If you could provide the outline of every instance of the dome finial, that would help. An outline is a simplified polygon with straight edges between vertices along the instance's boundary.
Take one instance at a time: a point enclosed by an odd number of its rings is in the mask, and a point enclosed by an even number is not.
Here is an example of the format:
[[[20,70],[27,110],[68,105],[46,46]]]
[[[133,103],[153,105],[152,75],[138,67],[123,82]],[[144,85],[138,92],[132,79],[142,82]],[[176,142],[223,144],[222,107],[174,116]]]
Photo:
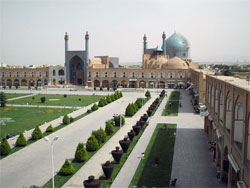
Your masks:
[[[147,39],[146,34],[144,34],[143,40],[146,41]]]
[[[166,36],[165,32],[163,32],[162,37],[164,40],[166,37]]]

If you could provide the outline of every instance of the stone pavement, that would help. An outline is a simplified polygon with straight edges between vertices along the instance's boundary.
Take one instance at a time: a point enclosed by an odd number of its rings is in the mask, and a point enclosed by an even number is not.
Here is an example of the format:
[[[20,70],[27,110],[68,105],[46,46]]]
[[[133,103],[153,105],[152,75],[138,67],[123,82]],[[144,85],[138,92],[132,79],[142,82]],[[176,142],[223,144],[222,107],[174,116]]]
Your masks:
[[[18,97],[7,99],[7,101],[10,101],[15,100],[25,98],[37,95],[37,93],[33,93],[35,94],[26,95]]]
[[[24,148],[1,160],[0,161],[0,187],[20,187],[34,185],[43,186],[51,177],[51,145],[42,139]],[[117,113],[120,114],[124,113],[127,104],[135,101],[137,97],[141,97],[141,93],[124,93],[122,98],[104,107],[103,107],[92,113],[49,135],[48,137],[51,141],[55,136],[59,136],[59,139],[54,144],[54,162],[55,172],[58,172],[66,158],[71,159],[74,157],[75,150],[79,142],[86,142],[92,131],[100,128],[101,127],[105,128],[105,122],[113,117],[113,114]],[[106,161],[101,158],[101,161],[99,158],[99,164]],[[125,125],[123,131],[127,131]],[[107,150],[111,152],[111,149]],[[129,123],[128,119],[127,123]]]
[[[119,144],[119,140],[123,139],[131,129],[134,124],[135,126],[135,124],[146,111],[151,104],[155,99],[158,96],[154,95],[133,117],[129,118],[125,118],[125,125],[113,136],[111,138],[90,160],[88,160],[86,164],[63,186],[64,188],[69,187],[69,188],[74,187],[83,187],[83,180],[88,179],[88,176],[93,175],[97,178],[103,174],[101,164],[105,163],[108,160],[113,160],[111,153],[111,151],[115,149],[116,146],[120,146]]]
[[[57,106],[41,105],[31,105],[19,104],[21,105],[17,104],[6,104],[6,106],[13,107],[19,107],[34,108],[53,108],[68,109],[79,109],[84,107],[76,106]],[[90,104],[89,106],[91,106]]]
[[[216,177],[216,168],[212,160],[211,154],[208,149],[207,137],[203,129],[204,123],[204,118],[197,114],[193,114],[194,111],[190,103],[190,97],[185,90],[180,90],[182,97],[181,102],[183,108],[179,108],[179,112],[178,116],[161,116],[162,111],[167,101],[166,97],[150,121],[149,125],[138,142],[128,159],[114,181],[111,187],[114,188],[122,188],[128,187],[139,164],[141,153],[145,151],[153,133],[157,123],[177,123],[177,129],[172,169],[171,179],[177,178],[176,187],[224,187],[224,185],[219,184],[219,181]]]

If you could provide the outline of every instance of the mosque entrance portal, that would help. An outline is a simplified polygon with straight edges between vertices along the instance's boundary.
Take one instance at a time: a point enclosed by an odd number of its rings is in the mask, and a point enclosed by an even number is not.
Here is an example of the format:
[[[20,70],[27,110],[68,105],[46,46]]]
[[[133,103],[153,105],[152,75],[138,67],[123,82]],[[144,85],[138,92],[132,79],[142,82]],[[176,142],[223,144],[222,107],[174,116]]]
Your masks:
[[[83,84],[84,76],[84,63],[81,58],[77,57],[79,56],[75,56],[70,60],[69,64],[70,72],[70,83],[73,84],[77,85],[81,85]]]

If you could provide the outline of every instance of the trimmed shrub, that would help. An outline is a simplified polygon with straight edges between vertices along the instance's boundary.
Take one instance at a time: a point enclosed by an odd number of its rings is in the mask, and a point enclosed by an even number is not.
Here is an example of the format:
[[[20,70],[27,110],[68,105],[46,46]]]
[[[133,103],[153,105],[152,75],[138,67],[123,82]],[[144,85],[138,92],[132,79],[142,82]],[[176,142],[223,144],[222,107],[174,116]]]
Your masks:
[[[111,103],[112,101],[110,96],[109,95],[105,98],[107,99],[107,103]]]
[[[99,146],[98,141],[95,137],[96,136],[91,135],[88,139],[86,145],[87,152],[88,151],[96,151],[97,150]]]
[[[115,98],[113,94],[112,93],[111,98],[112,102],[115,101]]]
[[[92,111],[93,110],[89,109],[88,108],[87,113],[91,113]]]
[[[0,95],[0,107],[5,107],[6,103],[6,96],[4,92],[1,92]]]
[[[70,117],[70,122],[71,124],[74,120],[73,117]]]
[[[16,141],[15,145],[18,146],[22,147],[20,146],[26,146],[27,145],[27,141],[22,132],[21,132],[17,140]]]
[[[125,115],[129,117],[133,116],[135,112],[134,113],[134,108],[132,104],[128,104],[127,109],[126,107]]]
[[[136,102],[135,102],[138,108],[141,108],[142,106],[142,99],[141,98],[137,98]]]
[[[108,103],[106,97],[102,100],[104,100],[104,104],[107,105]]]
[[[34,100],[35,98],[33,95],[32,99]]]
[[[124,96],[123,95],[122,92],[119,92],[120,96],[120,98]]]
[[[45,103],[46,99],[46,97],[42,97],[40,98],[41,102],[41,103]]]
[[[77,147],[75,154],[75,161],[79,162],[83,162],[87,160],[88,158],[88,153],[86,149],[84,148],[84,144],[80,142]]]
[[[66,96],[68,95],[64,94],[64,98],[68,97]]]
[[[42,138],[43,136],[43,134],[40,129],[39,126],[36,126],[33,132],[32,133],[32,140],[37,140]]]
[[[148,89],[145,94],[145,95],[147,98],[151,97],[151,95]]]
[[[81,98],[79,98],[78,101],[81,101]]]
[[[92,130],[92,135],[96,138],[99,144],[102,143],[104,143],[106,139],[106,135],[105,131],[101,128],[100,129],[93,131]]]
[[[68,159],[66,159],[65,162],[61,168],[59,172],[60,175],[65,176],[72,175],[75,171],[74,167],[72,166],[71,162],[68,161]]]
[[[136,104],[134,103],[130,104],[133,106],[134,112],[135,114],[138,110],[138,108]]]
[[[125,118],[123,116],[119,115],[118,116],[114,116],[115,127],[116,126],[120,126],[120,119],[122,120],[122,125],[126,124],[125,123]],[[120,118],[120,117],[121,117],[122,118]]]
[[[53,126],[51,124],[47,127],[46,132],[53,132],[54,130]]]
[[[117,92],[115,92],[114,94],[114,98],[116,101],[119,97]]]
[[[69,119],[68,115],[65,115],[63,119],[63,124],[67,125],[68,124],[70,123],[70,119]]]
[[[98,108],[97,104],[94,104],[91,108],[92,111],[94,111],[98,110]]]
[[[98,107],[102,107],[106,105],[105,104],[103,98],[102,98],[99,100]]]
[[[8,155],[10,153],[11,149],[9,144],[6,138],[3,138],[1,143],[0,146],[1,155]]]
[[[110,122],[112,121],[107,121],[106,124],[105,131],[107,135],[112,135],[114,132],[114,127],[112,123]]]

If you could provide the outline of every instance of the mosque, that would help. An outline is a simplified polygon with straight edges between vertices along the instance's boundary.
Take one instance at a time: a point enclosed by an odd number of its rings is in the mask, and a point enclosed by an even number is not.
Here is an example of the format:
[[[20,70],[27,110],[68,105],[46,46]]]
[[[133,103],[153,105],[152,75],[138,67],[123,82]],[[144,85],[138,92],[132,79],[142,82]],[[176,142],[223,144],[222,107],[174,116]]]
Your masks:
[[[147,38],[144,34],[143,41],[143,50],[142,63],[141,67],[123,67],[113,63],[113,59],[107,56],[103,57],[95,57],[89,59],[89,63],[87,67],[87,74],[85,80],[87,80],[87,86],[109,88],[117,87],[128,88],[162,88],[185,87],[188,81],[190,81],[190,68],[194,69],[198,68],[198,63],[193,63],[189,56],[189,51],[190,47],[188,42],[186,38],[180,34],[175,33],[166,40],[166,35],[163,31],[162,38],[162,47],[157,46],[156,48],[147,48]],[[85,54],[88,54],[88,41],[90,35],[86,34],[86,50]]]
[[[89,59],[89,35],[86,31],[85,38],[85,50],[69,50],[69,37],[67,32],[64,37],[65,43],[65,64],[64,65],[45,66],[37,68],[24,67],[22,68],[0,68],[1,79],[0,86],[31,86],[62,85],[79,85],[91,87],[114,88],[120,87],[123,88],[164,88],[185,87],[191,78],[191,69],[195,69],[198,68],[198,64],[193,62],[189,57],[189,53],[190,45],[185,37],[175,32],[170,37],[166,39],[166,35],[163,31],[162,38],[162,45],[155,48],[147,48],[147,36],[145,34],[143,38],[143,49],[142,62],[141,66],[128,67],[119,65],[119,57],[98,56]]]

